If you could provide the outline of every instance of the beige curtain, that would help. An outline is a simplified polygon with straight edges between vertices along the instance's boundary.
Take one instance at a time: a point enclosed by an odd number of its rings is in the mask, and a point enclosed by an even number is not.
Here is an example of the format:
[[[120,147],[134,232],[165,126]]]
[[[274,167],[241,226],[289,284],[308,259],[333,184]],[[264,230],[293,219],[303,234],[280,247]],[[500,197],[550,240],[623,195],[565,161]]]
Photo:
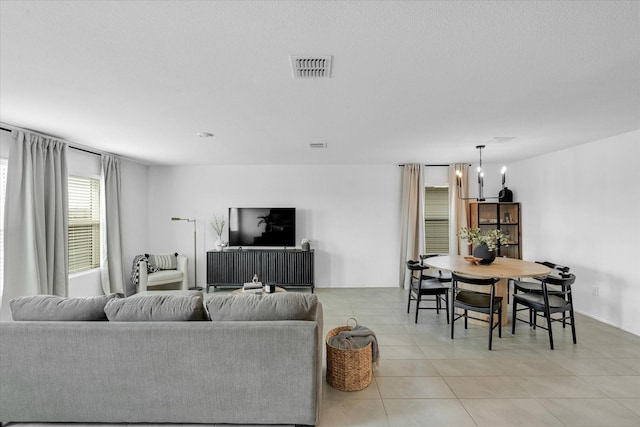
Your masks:
[[[122,257],[121,226],[120,204],[121,188],[120,159],[114,156],[102,155],[101,162],[102,167],[101,194],[101,281],[103,290],[105,294],[117,292],[127,294],[124,279]]]
[[[401,242],[399,264],[399,287],[403,289],[408,281],[408,275],[406,265],[406,261],[410,259],[417,260],[419,255],[424,252],[424,189],[423,166],[419,164],[408,164],[403,166],[402,192],[401,209]]]
[[[56,140],[20,131],[14,133],[11,145],[7,172],[4,227],[4,286],[2,290],[2,302],[0,306],[0,321],[11,320],[9,301],[14,297],[44,294],[66,296],[68,291],[68,221],[67,144]]]
[[[449,251],[450,255],[469,255],[469,247],[465,242],[461,242],[457,235],[460,228],[465,227],[469,225],[468,219],[469,201],[460,199],[458,196],[457,176],[456,171],[462,171],[460,197],[464,198],[468,197],[468,188],[469,164],[453,164],[449,166],[449,188],[453,190],[449,192],[450,211],[449,232]]]

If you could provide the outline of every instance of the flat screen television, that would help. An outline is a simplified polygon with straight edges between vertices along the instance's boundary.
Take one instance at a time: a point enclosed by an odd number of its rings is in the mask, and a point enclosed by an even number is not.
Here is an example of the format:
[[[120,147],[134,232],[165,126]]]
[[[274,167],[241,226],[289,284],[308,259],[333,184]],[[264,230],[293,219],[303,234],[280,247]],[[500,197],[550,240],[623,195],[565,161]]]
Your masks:
[[[276,247],[295,247],[296,243],[295,235],[296,213],[295,208],[229,208],[229,246],[235,246],[248,247],[253,246]]]

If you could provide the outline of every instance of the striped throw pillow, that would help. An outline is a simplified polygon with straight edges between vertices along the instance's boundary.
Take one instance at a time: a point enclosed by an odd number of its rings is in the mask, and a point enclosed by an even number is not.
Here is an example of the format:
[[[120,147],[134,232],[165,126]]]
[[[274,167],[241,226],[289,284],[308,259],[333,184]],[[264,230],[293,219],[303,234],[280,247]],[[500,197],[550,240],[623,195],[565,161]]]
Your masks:
[[[173,254],[158,254],[149,256],[149,263],[156,267],[159,270],[173,270],[177,269],[177,253]]]

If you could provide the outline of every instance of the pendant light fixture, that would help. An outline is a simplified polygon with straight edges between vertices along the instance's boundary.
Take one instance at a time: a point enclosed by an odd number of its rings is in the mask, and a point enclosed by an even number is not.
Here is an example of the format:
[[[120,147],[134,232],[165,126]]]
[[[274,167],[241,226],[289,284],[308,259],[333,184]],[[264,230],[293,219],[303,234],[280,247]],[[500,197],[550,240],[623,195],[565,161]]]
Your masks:
[[[484,198],[484,172],[482,168],[482,151],[485,147],[485,145],[477,145],[476,147],[479,151],[479,165],[477,169],[478,197],[462,197],[462,179],[463,175],[461,170],[456,170],[456,182],[458,199],[465,200],[475,200],[479,202],[485,201],[487,199],[499,199],[499,197],[494,197]],[[504,191],[505,187],[507,166],[503,166],[501,171],[502,177],[502,187]]]

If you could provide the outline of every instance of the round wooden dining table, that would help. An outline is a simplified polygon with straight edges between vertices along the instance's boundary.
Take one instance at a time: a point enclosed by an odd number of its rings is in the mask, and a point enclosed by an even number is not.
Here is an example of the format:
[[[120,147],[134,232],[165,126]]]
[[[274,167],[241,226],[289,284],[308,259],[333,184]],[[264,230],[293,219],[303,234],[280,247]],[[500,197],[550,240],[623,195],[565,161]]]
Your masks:
[[[504,326],[508,320],[508,311],[506,307],[506,303],[509,289],[508,284],[508,278],[520,278],[540,276],[545,276],[549,274],[551,270],[544,265],[523,260],[503,257],[497,257],[494,262],[488,265],[479,265],[473,264],[468,261],[462,256],[438,256],[428,258],[424,260],[425,264],[435,269],[449,271],[468,276],[484,278],[495,277],[500,279],[496,287],[496,296],[501,296],[504,302],[501,321]]]

